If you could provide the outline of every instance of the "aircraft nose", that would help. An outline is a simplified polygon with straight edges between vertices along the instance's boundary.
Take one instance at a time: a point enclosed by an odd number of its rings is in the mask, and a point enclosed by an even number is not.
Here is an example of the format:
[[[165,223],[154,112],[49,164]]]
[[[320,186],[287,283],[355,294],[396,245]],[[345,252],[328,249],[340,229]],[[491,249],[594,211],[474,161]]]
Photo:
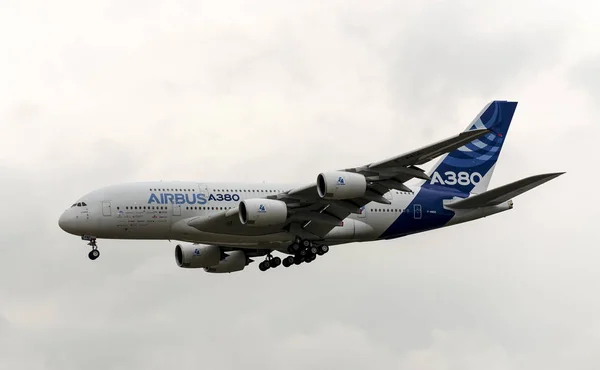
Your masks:
[[[76,232],[76,218],[71,213],[70,215],[68,211],[65,211],[60,217],[58,221],[59,227],[63,230],[68,233],[75,234]]]

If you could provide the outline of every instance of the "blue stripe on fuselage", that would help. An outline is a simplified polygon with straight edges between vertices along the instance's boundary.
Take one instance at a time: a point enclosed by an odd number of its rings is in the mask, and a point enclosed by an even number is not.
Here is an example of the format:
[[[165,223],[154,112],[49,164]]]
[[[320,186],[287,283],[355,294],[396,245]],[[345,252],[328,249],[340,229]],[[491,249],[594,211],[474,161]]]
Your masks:
[[[380,237],[382,239],[390,239],[437,228],[444,226],[451,220],[455,213],[442,207],[444,199],[451,199],[455,197],[466,198],[468,194],[451,189],[439,187],[437,188],[424,188],[422,187],[408,206]],[[421,219],[415,219],[414,211],[416,205],[421,205]]]

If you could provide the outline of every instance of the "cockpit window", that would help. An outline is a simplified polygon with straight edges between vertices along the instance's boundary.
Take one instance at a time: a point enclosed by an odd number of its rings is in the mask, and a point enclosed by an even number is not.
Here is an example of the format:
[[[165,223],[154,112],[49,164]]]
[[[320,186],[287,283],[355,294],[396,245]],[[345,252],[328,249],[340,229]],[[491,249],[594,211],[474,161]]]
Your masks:
[[[77,205],[79,208],[82,204],[81,203],[77,203]]]
[[[76,204],[73,204],[71,207],[71,208],[76,206]]]
[[[81,202],[81,206],[86,206],[88,205],[84,202]]]

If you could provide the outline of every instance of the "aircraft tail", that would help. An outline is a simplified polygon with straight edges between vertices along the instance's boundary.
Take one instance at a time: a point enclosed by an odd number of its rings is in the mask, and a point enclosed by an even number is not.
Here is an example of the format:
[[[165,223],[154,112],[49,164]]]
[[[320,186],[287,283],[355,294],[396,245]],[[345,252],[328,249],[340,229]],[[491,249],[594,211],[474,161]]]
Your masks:
[[[440,161],[427,173],[432,179],[423,183],[421,187],[430,188],[436,188],[453,189],[463,193],[480,193],[486,191],[498,159],[518,102],[498,101],[492,101],[479,113],[465,131],[477,129],[487,129],[491,132],[443,156]]]

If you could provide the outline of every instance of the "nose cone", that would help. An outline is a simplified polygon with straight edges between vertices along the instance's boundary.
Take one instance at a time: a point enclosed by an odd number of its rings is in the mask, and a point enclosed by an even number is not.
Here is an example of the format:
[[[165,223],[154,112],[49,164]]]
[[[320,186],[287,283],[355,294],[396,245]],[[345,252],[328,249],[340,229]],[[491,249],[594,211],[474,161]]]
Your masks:
[[[76,234],[76,217],[71,213],[67,211],[65,211],[60,217],[58,223],[60,228],[66,232],[72,234]]]

